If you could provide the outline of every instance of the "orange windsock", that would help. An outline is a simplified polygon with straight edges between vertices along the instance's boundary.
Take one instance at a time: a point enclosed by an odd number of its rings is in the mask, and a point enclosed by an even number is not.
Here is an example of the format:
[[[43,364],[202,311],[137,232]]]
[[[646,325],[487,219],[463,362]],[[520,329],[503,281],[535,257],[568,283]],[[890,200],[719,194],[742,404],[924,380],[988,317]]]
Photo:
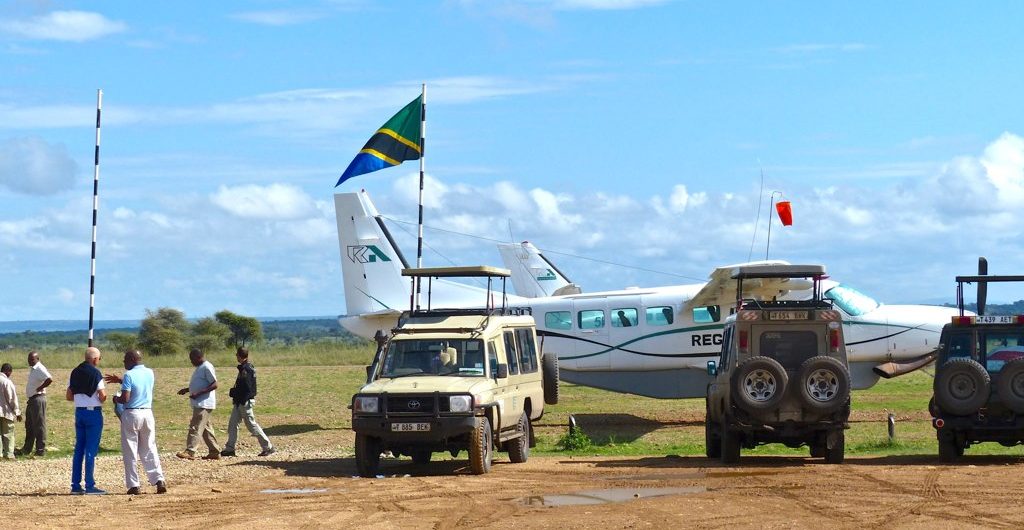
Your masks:
[[[775,205],[779,218],[784,226],[790,226],[793,224],[793,220],[791,203],[788,201],[780,201]]]

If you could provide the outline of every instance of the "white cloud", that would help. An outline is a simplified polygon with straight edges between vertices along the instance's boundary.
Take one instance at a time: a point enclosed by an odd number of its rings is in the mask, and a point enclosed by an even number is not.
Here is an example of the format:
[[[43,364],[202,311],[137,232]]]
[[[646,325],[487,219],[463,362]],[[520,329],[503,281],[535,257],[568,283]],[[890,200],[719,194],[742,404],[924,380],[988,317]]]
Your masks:
[[[37,137],[10,139],[0,144],[0,185],[17,192],[33,195],[50,195],[72,188],[78,167],[63,144],[52,145]]]
[[[308,10],[282,10],[272,10],[241,12],[230,15],[230,18],[244,22],[272,26],[282,26],[295,25],[320,19],[325,17],[327,13]]]
[[[302,190],[293,186],[281,184],[273,184],[268,186],[248,185],[234,187],[220,186],[218,191],[210,196],[211,202],[234,216],[250,219],[281,220],[300,219],[316,215],[317,209],[313,200]]]
[[[562,211],[561,205],[572,200],[568,195],[561,194],[557,195],[549,191],[537,188],[530,191],[530,195],[537,207],[540,220],[556,232],[564,232],[572,230],[582,222],[584,216],[577,214],[567,214]]]
[[[71,302],[75,301],[75,296],[74,291],[67,288],[57,288],[56,298],[61,302],[66,305],[70,304]]]
[[[47,14],[25,19],[0,22],[0,30],[29,39],[80,42],[97,39],[116,33],[122,32],[127,29],[127,25],[122,22],[111,20],[99,13],[80,11],[54,11]]]

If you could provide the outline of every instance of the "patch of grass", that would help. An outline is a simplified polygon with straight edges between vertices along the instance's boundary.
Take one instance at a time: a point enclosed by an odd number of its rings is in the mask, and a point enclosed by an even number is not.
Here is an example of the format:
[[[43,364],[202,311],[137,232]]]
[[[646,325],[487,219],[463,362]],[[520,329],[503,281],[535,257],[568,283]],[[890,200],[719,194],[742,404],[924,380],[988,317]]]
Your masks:
[[[589,436],[580,429],[577,428],[568,432],[560,438],[556,444],[556,447],[564,451],[583,451],[591,447],[592,442]]]

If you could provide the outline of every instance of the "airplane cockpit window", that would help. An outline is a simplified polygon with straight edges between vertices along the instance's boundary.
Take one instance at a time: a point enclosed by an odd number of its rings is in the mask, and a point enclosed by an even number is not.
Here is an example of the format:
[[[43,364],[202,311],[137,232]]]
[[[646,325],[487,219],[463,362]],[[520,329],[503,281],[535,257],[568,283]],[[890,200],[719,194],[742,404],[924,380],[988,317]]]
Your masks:
[[[692,313],[694,323],[708,323],[721,321],[721,313],[720,306],[716,305],[710,306],[694,307]]]
[[[611,322],[612,327],[630,327],[638,325],[638,314],[636,309],[632,308],[619,308],[617,309],[612,309],[611,312],[612,317]]]
[[[877,301],[851,287],[840,284],[824,292],[824,297],[831,300],[845,312],[852,316],[859,316],[870,312],[876,309],[879,305]]]
[[[556,311],[545,313],[545,327],[548,329],[571,329],[572,325],[571,320],[571,313],[568,311]]]
[[[671,325],[674,321],[674,312],[671,306],[657,306],[646,308],[645,314],[646,318],[646,325],[659,326]]]
[[[604,314],[603,310],[584,310],[578,312],[578,322],[577,322],[579,329],[598,329],[604,327]]]

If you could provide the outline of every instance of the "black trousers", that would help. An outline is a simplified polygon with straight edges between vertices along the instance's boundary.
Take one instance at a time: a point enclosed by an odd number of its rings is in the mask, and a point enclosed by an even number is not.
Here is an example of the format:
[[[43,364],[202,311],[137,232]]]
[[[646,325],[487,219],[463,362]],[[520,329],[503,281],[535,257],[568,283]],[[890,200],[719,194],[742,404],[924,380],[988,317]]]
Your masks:
[[[33,451],[33,445],[36,453],[44,453],[46,448],[46,394],[40,394],[29,398],[26,408],[25,417],[25,425],[26,431],[25,440],[22,451],[25,455]]]

